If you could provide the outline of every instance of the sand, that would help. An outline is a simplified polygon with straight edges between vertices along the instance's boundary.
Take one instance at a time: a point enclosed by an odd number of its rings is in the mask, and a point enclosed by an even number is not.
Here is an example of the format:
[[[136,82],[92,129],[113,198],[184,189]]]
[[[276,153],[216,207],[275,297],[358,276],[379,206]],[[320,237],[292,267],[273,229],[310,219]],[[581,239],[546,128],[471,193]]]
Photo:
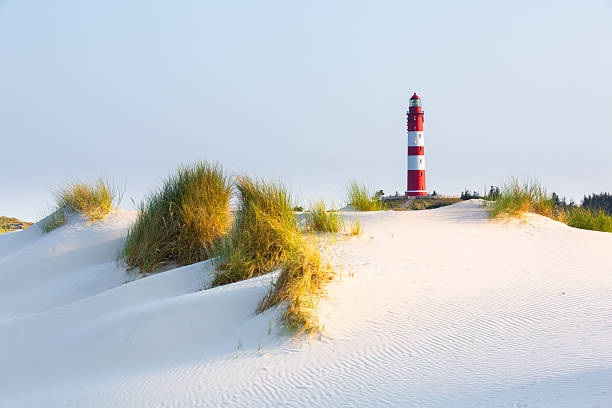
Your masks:
[[[360,237],[329,239],[324,255],[340,272],[319,305],[324,332],[315,339],[293,339],[277,322],[278,308],[256,316],[256,304],[269,288],[272,274],[206,291],[214,267],[208,261],[141,278],[116,262],[119,241],[136,214],[119,210],[102,222],[91,223],[74,216],[66,226],[44,235],[36,225],[25,230],[0,235],[0,407],[83,407],[313,406],[519,407],[612,407],[612,234],[574,229],[541,216],[529,215],[522,221],[500,222],[488,220],[479,200],[471,200],[435,210],[363,213],[344,211],[346,221],[359,217],[366,230]]]

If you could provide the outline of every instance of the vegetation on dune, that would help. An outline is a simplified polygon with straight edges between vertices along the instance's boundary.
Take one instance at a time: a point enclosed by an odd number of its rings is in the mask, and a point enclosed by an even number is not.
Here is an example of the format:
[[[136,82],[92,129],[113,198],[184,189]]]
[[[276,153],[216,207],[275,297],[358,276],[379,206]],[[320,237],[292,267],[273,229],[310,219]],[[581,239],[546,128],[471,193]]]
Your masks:
[[[66,217],[64,208],[58,208],[53,212],[39,222],[41,229],[46,233],[50,232],[60,227],[66,223]]]
[[[66,186],[60,189],[55,192],[57,208],[65,208],[84,215],[89,219],[93,221],[101,219],[105,216],[113,209],[113,205],[119,205],[114,201],[121,201],[116,188],[103,179],[99,179],[95,184],[91,184],[77,180],[71,182]]]
[[[582,229],[608,232],[612,232],[612,216],[606,214],[605,210],[594,210],[581,207],[577,207],[569,212],[569,214],[565,217],[565,221],[569,226]]]
[[[290,253],[269,293],[260,301],[257,311],[261,312],[280,303],[285,303],[286,306],[281,318],[290,331],[308,333],[319,329],[319,324],[316,309],[317,305],[326,283],[333,278],[334,272],[330,266],[322,262],[320,254],[314,243],[308,242],[303,242],[299,249]]]
[[[246,279],[267,273],[277,268],[288,259],[289,254],[299,248],[301,244],[301,236],[298,224],[291,205],[291,197],[283,185],[275,183],[270,183],[245,177],[239,177],[236,183],[239,199],[239,207],[232,227],[227,235],[219,244],[215,253],[220,268],[213,281],[212,286],[218,286]]]
[[[607,204],[607,194],[585,196],[582,206],[577,206],[573,202],[567,203],[565,199],[561,200],[555,192],[549,196],[544,188],[536,181],[527,181],[521,184],[514,178],[500,190],[496,201],[487,204],[490,216],[495,217],[506,216],[519,217],[526,212],[533,212],[563,222],[572,227],[597,231],[612,232],[612,218],[604,209],[596,208],[594,203]]]
[[[442,197],[438,195],[424,196],[411,197],[401,196],[387,198],[384,203],[385,209],[397,211],[407,211],[414,210],[433,209],[443,207],[459,202],[461,199],[457,197]]]
[[[216,250],[218,269],[211,286],[223,285],[268,273],[280,268],[280,273],[267,296],[260,302],[257,311],[261,312],[282,302],[287,305],[282,318],[289,329],[309,332],[318,327],[315,308],[316,302],[323,289],[324,282],[332,277],[332,269],[322,263],[317,246],[300,230],[291,203],[291,197],[283,185],[276,183],[269,183],[247,177],[238,177],[236,185],[239,195],[238,210],[232,228],[219,244]]]
[[[528,180],[522,183],[513,177],[509,182],[504,185],[498,195],[496,200],[489,205],[489,213],[491,217],[499,217],[504,215],[511,216],[519,216],[526,212],[532,212],[554,218],[556,213],[553,201],[539,182],[532,180]]]
[[[29,222],[25,222],[13,217],[0,216],[0,233],[2,233],[24,229],[26,229],[34,223]]]
[[[350,222],[349,227],[349,232],[348,230],[349,235],[353,236],[362,234],[364,230],[363,226],[362,226],[360,221],[357,217],[355,220]]]
[[[327,212],[323,200],[319,200],[311,203],[310,207],[306,216],[306,226],[309,231],[330,232],[335,233],[341,231],[344,227],[344,220],[342,214],[337,210],[333,208]]]
[[[102,219],[121,201],[121,195],[117,189],[108,182],[102,179],[98,179],[96,183],[92,184],[77,180],[70,182],[64,187],[59,189],[54,192],[56,204],[54,210],[46,217],[38,223],[44,232],[49,232],[65,224],[67,212],[72,212],[82,214],[90,220],[95,221]]]
[[[129,267],[140,267],[140,272],[148,272],[169,261],[173,261],[183,265],[195,263],[209,258],[217,241],[227,233],[231,223],[230,200],[232,185],[230,179],[224,172],[220,165],[198,162],[192,165],[180,167],[175,174],[170,175],[163,183],[160,189],[151,194],[141,203],[138,216],[134,224],[129,228],[124,244],[122,255]]]
[[[354,181],[351,181],[347,189],[347,203],[352,206],[356,211],[376,211],[383,210],[384,206],[379,194],[372,194],[370,190],[364,185],[362,185]]]

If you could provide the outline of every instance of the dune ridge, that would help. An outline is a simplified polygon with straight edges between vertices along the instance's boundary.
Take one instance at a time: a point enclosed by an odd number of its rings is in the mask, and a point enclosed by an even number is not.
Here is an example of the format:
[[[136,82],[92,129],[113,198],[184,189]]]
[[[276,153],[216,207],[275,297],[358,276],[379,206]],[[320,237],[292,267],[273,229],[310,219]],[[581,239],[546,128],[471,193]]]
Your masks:
[[[135,214],[122,210],[95,224],[74,218],[66,226],[43,236],[36,226],[0,237],[0,362],[0,405],[7,406],[204,406],[378,406],[477,407],[514,406],[543,407],[612,405],[612,271],[611,234],[575,229],[541,216],[529,214],[522,220],[490,221],[479,200],[471,200],[438,209],[408,212],[342,212],[347,223],[358,217],[365,230],[361,236],[339,238],[325,247],[324,256],[340,272],[319,305],[323,334],[315,339],[292,339],[279,327],[277,307],[257,316],[253,310],[270,285],[270,274],[205,291],[214,271],[210,260],[134,280],[115,259],[117,244]]]

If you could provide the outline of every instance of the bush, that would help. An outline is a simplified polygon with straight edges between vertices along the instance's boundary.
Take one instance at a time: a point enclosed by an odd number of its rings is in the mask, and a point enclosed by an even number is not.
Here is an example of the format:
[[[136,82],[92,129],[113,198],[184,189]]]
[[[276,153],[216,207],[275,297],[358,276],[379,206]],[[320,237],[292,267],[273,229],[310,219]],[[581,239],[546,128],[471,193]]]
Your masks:
[[[338,211],[332,208],[329,212],[326,210],[323,200],[312,202],[306,217],[306,226],[311,231],[330,232],[335,233],[340,231],[344,226],[344,220],[342,214]]]
[[[605,211],[601,210],[596,211],[579,207],[578,207],[569,212],[566,222],[569,226],[582,229],[608,232],[612,232],[612,216],[607,215]]]
[[[213,251],[213,247],[219,238],[225,235],[230,227],[231,217],[229,202],[232,190],[231,182],[220,165],[212,165],[205,162],[198,162],[193,165],[180,167],[175,174],[169,176],[163,183],[161,188],[147,197],[141,204],[138,216],[135,222],[129,229],[125,240],[122,254],[129,267],[140,267],[140,272],[147,272],[168,261],[175,261],[182,265],[190,264],[208,259]]]
[[[462,192],[460,196],[460,199],[463,200],[478,199],[482,198],[477,191],[470,192],[466,187],[465,191]]]
[[[354,181],[351,181],[347,189],[347,203],[353,206],[356,211],[378,211],[384,208],[382,201],[378,197],[377,195],[373,195],[365,185],[361,185]]]
[[[319,325],[316,310],[317,305],[326,283],[333,278],[333,271],[330,266],[322,263],[319,251],[313,243],[303,243],[299,250],[291,252],[283,266],[277,279],[270,291],[259,303],[257,311],[261,312],[282,302],[287,305],[282,316],[283,321],[291,331],[308,333],[318,329]]]
[[[212,286],[218,286],[246,279],[268,273],[282,265],[288,258],[289,254],[296,251],[301,245],[302,238],[291,203],[291,199],[285,187],[281,184],[269,183],[241,176],[237,181],[237,188],[239,195],[239,206],[234,224],[228,234],[220,243],[215,253],[218,257],[217,262],[220,269],[213,280]]]
[[[60,189],[55,192],[57,209],[66,208],[72,211],[83,214],[92,221],[101,219],[112,210],[114,202],[118,195],[116,189],[107,182],[101,179],[94,184],[89,184],[78,180],[71,182],[65,187]]]
[[[497,195],[497,200],[489,206],[489,213],[491,217],[498,217],[503,215],[514,216],[519,216],[526,212],[533,212],[550,217],[555,217],[556,213],[553,201],[548,196],[545,189],[536,181],[528,180],[521,184],[514,177],[509,183],[505,184]]]

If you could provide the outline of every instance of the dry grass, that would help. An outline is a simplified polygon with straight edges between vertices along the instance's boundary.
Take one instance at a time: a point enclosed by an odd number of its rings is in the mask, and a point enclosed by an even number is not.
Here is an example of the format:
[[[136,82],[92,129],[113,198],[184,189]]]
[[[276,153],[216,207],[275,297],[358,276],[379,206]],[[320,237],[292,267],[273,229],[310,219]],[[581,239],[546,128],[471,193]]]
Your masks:
[[[541,184],[534,180],[527,180],[521,183],[513,177],[508,184],[504,184],[496,201],[492,203],[488,206],[489,214],[492,218],[503,216],[518,217],[527,212],[534,212],[552,218],[556,218],[556,212],[554,204]]]
[[[347,189],[347,204],[351,205],[356,211],[378,211],[384,209],[383,203],[364,185],[359,184],[355,181],[351,181]]]
[[[364,229],[359,219],[357,217],[354,221],[350,222],[349,227],[349,232],[348,230],[349,235],[353,236],[360,235],[363,233]]]
[[[306,226],[309,231],[327,232],[336,233],[340,231],[344,228],[344,220],[342,214],[337,210],[333,208],[329,211],[326,210],[323,200],[319,200],[312,203],[306,215]]]
[[[282,320],[291,332],[310,333],[320,329],[316,309],[320,298],[324,291],[326,283],[332,279],[334,275],[333,269],[328,265],[323,263],[319,252],[314,243],[304,242],[299,250],[292,252],[284,264],[276,281],[268,294],[260,301],[257,311],[262,312],[269,308],[281,303],[287,305],[282,316]]]
[[[75,212],[85,215],[89,220],[93,221],[101,219],[105,216],[112,210],[116,200],[120,202],[120,197],[118,197],[117,189],[104,180],[100,179],[94,184],[90,184],[77,180],[71,182],[66,186],[60,189],[55,192],[57,208],[66,208]]]
[[[137,220],[129,229],[122,252],[128,266],[139,267],[141,272],[149,272],[171,260],[185,266],[209,258],[218,239],[225,235],[230,227],[231,217],[229,202],[232,190],[231,182],[219,165],[212,165],[205,162],[198,162],[192,165],[180,167],[177,172],[166,179],[159,190],[149,195],[141,204]]]
[[[282,184],[266,182],[241,176],[237,181],[237,189],[239,193],[239,205],[234,224],[227,236],[220,243],[216,252],[218,269],[211,286],[217,286],[247,279],[281,269],[279,275],[268,294],[260,302],[257,311],[261,312],[275,305],[284,304],[283,321],[291,331],[309,332],[318,329],[316,304],[326,282],[332,275],[332,269],[323,264],[317,247],[300,229],[294,213],[290,195]]]
[[[566,210],[556,208],[554,201],[537,181],[526,181],[521,184],[514,178],[502,188],[496,201],[487,205],[491,217],[507,216],[512,217],[518,217],[527,212],[533,212],[562,222],[572,227],[597,231],[612,232],[612,217],[608,215],[602,210],[596,211],[580,207],[570,208]]]
[[[297,250],[301,245],[302,238],[293,209],[290,196],[283,185],[276,183],[269,183],[247,177],[238,177],[236,185],[239,195],[239,206],[233,226],[227,235],[220,243],[215,252],[219,269],[211,285],[217,286],[247,279],[267,273],[279,267],[288,259],[289,254]]]

